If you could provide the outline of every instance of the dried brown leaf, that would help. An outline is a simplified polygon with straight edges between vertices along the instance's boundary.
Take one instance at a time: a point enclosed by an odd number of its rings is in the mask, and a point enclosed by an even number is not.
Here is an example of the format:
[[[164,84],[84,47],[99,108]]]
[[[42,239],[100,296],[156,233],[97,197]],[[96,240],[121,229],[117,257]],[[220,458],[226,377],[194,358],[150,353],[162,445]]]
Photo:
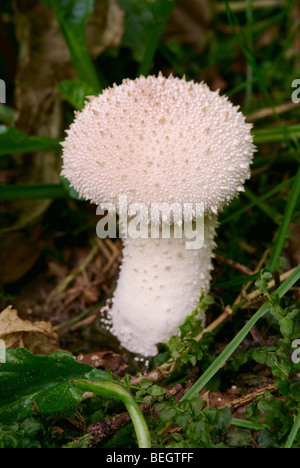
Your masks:
[[[59,338],[57,334],[53,330],[52,325],[48,322],[41,321],[32,323],[27,320],[23,320],[18,317],[18,312],[10,306],[0,313],[0,339],[4,341],[7,349],[25,348],[34,354],[40,354],[45,355],[60,349]]]

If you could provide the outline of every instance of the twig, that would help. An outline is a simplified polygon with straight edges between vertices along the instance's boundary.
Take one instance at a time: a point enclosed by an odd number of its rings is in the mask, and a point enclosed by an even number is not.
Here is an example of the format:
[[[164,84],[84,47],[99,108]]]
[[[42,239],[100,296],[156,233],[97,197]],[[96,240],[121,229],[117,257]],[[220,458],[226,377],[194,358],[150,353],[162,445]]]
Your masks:
[[[117,415],[112,418],[106,418],[99,422],[89,426],[88,431],[91,435],[90,444],[92,446],[98,445],[103,439],[115,433],[130,422],[131,420],[130,416],[128,412],[124,412],[118,415]],[[148,413],[151,409],[151,403],[147,403],[139,406],[143,414]]]
[[[283,7],[285,4],[285,0],[254,0],[253,3],[253,9],[255,10],[269,8],[279,7]],[[230,7],[232,11],[236,13],[245,11],[246,8],[245,1],[231,1],[230,3]],[[216,3],[215,8],[216,11],[222,13],[226,11],[226,6],[222,3]]]
[[[230,306],[227,306],[224,310],[222,314],[209,325],[198,335],[194,338],[196,341],[200,341],[204,333],[211,332],[215,330],[223,323],[229,318],[232,316],[233,312]]]
[[[252,122],[273,116],[273,111],[270,107],[266,107],[259,110],[248,115],[246,119],[248,122]],[[297,104],[292,102],[288,102],[274,107],[276,111],[278,115],[292,110],[300,106]]]
[[[98,245],[95,245],[91,250],[87,256],[75,271],[66,277],[58,286],[55,291],[51,294],[50,301],[65,291],[71,282],[80,274],[84,272],[86,268],[92,261],[97,254],[99,250],[99,249]]]
[[[99,302],[90,307],[74,318],[70,320],[61,323],[52,328],[56,331],[57,331],[61,329],[66,329],[73,326],[79,322],[83,320],[88,316],[95,310],[100,308],[103,304],[103,300]]]
[[[252,292],[246,296],[248,302],[241,307],[245,308],[248,307],[251,302],[262,294],[261,291],[260,291],[256,289],[256,290]],[[294,268],[284,273],[279,277],[281,283],[285,280],[294,272],[296,268]],[[268,282],[268,289],[273,289],[271,288],[275,287],[275,281],[273,278],[272,280]]]
[[[247,275],[252,275],[254,272],[246,266],[232,259],[217,255],[215,257],[217,261],[218,261],[221,263],[226,264]]]
[[[253,401],[259,396],[263,395],[267,392],[273,393],[277,391],[277,388],[273,385],[271,384],[253,392],[227,403],[222,406],[219,408],[223,408],[227,407],[234,410],[249,404]]]

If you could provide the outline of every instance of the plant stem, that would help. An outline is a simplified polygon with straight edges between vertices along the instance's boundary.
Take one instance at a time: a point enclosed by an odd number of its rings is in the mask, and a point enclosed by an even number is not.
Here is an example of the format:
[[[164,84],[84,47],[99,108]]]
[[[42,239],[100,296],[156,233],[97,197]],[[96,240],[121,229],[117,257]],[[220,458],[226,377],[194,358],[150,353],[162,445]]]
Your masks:
[[[284,448],[292,448],[293,443],[296,437],[298,432],[300,429],[300,411],[299,411],[296,417],[294,424],[290,433],[287,441]]]
[[[236,426],[239,427],[255,430],[261,430],[265,428],[266,427],[262,424],[259,424],[252,421],[243,420],[241,419],[233,418],[232,417],[231,424]]]
[[[111,398],[116,398],[120,400],[124,403],[132,421],[136,434],[139,448],[151,448],[151,443],[149,431],[142,412],[137,404],[129,392],[119,385],[111,382],[92,382],[85,380],[77,380],[71,382],[71,385],[84,391],[91,392]]]
[[[148,45],[138,71],[138,75],[147,75],[151,67],[152,61],[159,44],[162,34],[166,26],[172,11],[176,3],[176,0],[157,0],[163,3],[164,1],[164,9],[163,14],[156,18],[150,34]]]
[[[293,139],[293,137],[298,138],[300,137],[300,125],[298,124],[287,126],[283,125],[279,128],[268,128],[256,130],[254,133],[254,143],[257,144],[271,143],[280,142],[285,142],[286,138]]]
[[[62,184],[54,184],[52,185],[40,185],[30,186],[8,185],[0,185],[0,200],[9,200],[32,199],[51,199],[64,198],[68,197],[68,193]]]

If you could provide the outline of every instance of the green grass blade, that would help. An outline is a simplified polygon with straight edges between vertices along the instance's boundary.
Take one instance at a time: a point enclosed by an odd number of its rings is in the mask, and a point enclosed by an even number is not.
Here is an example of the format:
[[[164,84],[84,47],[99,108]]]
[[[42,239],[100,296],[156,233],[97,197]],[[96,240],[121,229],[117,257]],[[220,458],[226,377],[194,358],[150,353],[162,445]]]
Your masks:
[[[53,138],[44,136],[29,136],[23,132],[20,131],[14,127],[8,128],[4,126],[0,126],[0,156],[3,155],[17,153],[28,153],[48,151],[61,151],[61,147],[58,139]]]
[[[292,188],[289,197],[281,223],[279,229],[275,242],[271,257],[265,268],[269,271],[274,272],[278,262],[285,240],[289,225],[291,221],[292,216],[298,201],[300,193],[300,166],[294,179]],[[259,276],[259,273],[243,278],[239,278],[225,282],[218,283],[214,285],[214,289],[220,287],[227,287],[236,286],[247,282],[256,280]]]
[[[247,61],[247,65],[251,67],[256,76],[256,77],[269,105],[273,111],[274,116],[280,125],[281,122],[276,111],[272,100],[259,69],[257,64],[253,53],[249,47],[247,43],[247,38],[243,38],[243,30],[240,25],[236,15],[233,12],[230,5],[229,0],[225,0],[227,17],[234,34],[241,49]],[[240,35],[237,31],[237,27],[240,29]]]
[[[240,419],[232,418],[231,423],[233,425],[244,428],[254,430],[261,430],[265,428],[266,427],[262,424],[256,423],[252,421],[249,421]]]
[[[148,75],[155,53],[157,49],[163,32],[165,28],[177,0],[157,0],[153,2],[153,6],[152,10],[154,18],[154,22],[152,30],[149,39],[148,45],[138,71],[138,75]]]
[[[215,375],[219,371],[223,365],[232,355],[243,341],[257,321],[267,313],[269,309],[269,304],[267,301],[253,316],[219,356],[218,356],[214,362],[203,374],[187,392],[182,399],[183,400],[189,399],[194,395],[200,392],[205,386]],[[299,265],[284,282],[278,288],[275,293],[281,298],[285,295],[288,290],[300,279],[300,265]]]
[[[290,433],[287,441],[284,448],[292,448],[293,443],[300,429],[300,411],[299,411],[296,417],[294,424]]]
[[[266,204],[253,194],[251,190],[247,188],[246,187],[244,194],[248,199],[249,200],[253,202],[261,211],[274,221],[275,221],[274,217],[274,213],[270,206],[267,204]]]
[[[246,212],[255,206],[260,201],[264,201],[271,197],[277,193],[282,189],[287,186],[290,185],[295,178],[295,176],[279,184],[275,187],[261,196],[256,198],[253,202],[248,204],[239,210],[236,211],[220,221],[220,225],[223,225],[227,223],[237,217]]]
[[[64,0],[64,3],[59,0],[41,0],[47,5],[53,9],[71,56],[73,64],[81,80],[85,81],[95,89],[95,92],[101,92],[101,85],[93,63],[89,54],[86,42],[85,31],[86,23],[94,8],[94,0],[87,0],[83,2],[82,0]]]
[[[254,133],[254,143],[256,144],[277,143],[282,142],[286,140],[286,138],[292,140],[296,138],[300,138],[300,124],[294,124],[296,125],[286,126],[283,125],[279,128],[269,128],[256,130],[252,133]]]
[[[63,198],[68,197],[68,192],[65,187],[61,184],[55,184],[51,185],[43,185],[29,186],[7,185],[0,185],[0,200],[10,200],[33,199],[52,199]]]

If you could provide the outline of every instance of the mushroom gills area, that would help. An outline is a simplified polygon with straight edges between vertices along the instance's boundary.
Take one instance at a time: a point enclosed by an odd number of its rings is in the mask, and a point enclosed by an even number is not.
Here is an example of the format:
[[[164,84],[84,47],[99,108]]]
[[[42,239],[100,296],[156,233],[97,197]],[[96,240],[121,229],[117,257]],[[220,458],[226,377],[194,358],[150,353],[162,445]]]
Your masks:
[[[157,353],[156,343],[167,343],[171,336],[178,333],[178,328],[197,307],[202,292],[207,293],[209,289],[212,251],[214,244],[215,225],[205,225],[205,238],[203,248],[192,250],[186,249],[186,238],[177,239],[173,238],[165,239],[124,239],[123,262],[120,269],[120,274],[111,309],[112,331],[120,341],[121,345],[131,352],[151,357]]]

